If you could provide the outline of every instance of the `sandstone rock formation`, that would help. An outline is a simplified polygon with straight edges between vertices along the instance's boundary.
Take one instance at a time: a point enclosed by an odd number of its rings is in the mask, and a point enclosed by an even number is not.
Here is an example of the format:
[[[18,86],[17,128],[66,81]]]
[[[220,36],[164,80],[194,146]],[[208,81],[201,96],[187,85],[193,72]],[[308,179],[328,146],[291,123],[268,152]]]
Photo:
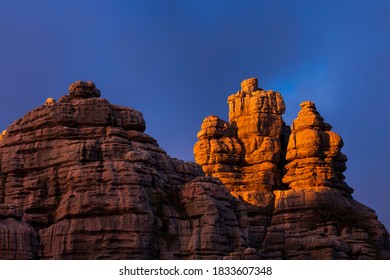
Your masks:
[[[343,145],[341,137],[336,133],[330,131],[331,126],[323,121],[323,119],[317,111],[314,103],[307,101],[300,104],[302,108],[292,126],[292,133],[289,139],[287,150],[286,159],[289,163],[285,167],[287,171],[283,179],[284,183],[289,185],[293,189],[305,188],[309,186],[313,186],[320,187],[324,186],[337,188],[348,194],[354,192],[344,181],[345,177],[342,173],[346,170],[346,165],[347,157],[340,151]]]
[[[351,195],[353,191],[345,182],[343,173],[346,169],[347,158],[341,151],[343,144],[341,137],[336,133],[331,131],[331,126],[325,122],[317,111],[314,102],[306,101],[300,104],[301,110],[293,123],[286,154],[286,173],[283,178],[283,183],[288,184],[290,189],[282,191],[274,190],[275,202],[271,224],[267,229],[267,233],[263,246],[264,257],[269,258],[304,259],[365,259],[390,258],[389,251],[389,235],[372,210],[352,199]]]
[[[96,88],[95,84],[91,81],[85,81],[87,82],[81,81],[76,81],[69,86],[69,95],[71,99],[84,98],[100,97],[100,90]]]
[[[13,123],[8,129],[0,143],[0,258],[71,258],[75,259],[94,258],[155,258],[160,257],[156,240],[165,237],[161,215],[169,217],[169,212],[159,208],[168,203],[169,193],[176,193],[179,186],[202,174],[197,165],[170,158],[159,146],[154,139],[144,133],[145,123],[141,113],[133,109],[110,104],[106,99],[96,98],[98,92],[92,82],[77,82],[69,87],[69,95],[60,99],[57,103],[47,102]]]
[[[342,141],[320,117],[313,103],[304,102],[290,133],[281,116],[286,108],[279,92],[259,90],[256,78],[243,81],[241,91],[229,97],[229,123],[211,115],[204,120],[195,147],[195,159],[201,166],[169,157],[152,137],[144,133],[146,125],[141,113],[133,109],[111,104],[101,97],[94,83],[78,81],[69,87],[69,93],[56,101],[51,99],[10,125],[0,138],[0,259],[303,259],[354,259],[375,258],[390,259],[389,235],[372,210],[354,200],[342,174],[345,169],[346,157],[341,153]]]
[[[284,123],[281,116],[285,110],[285,105],[283,99],[279,93],[274,91],[265,91],[258,88],[258,82],[255,77],[242,82],[240,91],[228,97],[229,111],[229,124],[215,116],[210,116],[205,118],[198,136],[199,141],[195,144],[194,155],[196,162],[201,165],[206,175],[218,177],[230,191],[233,195],[253,204],[265,206],[272,203],[273,197],[271,190],[276,187],[282,187],[281,174],[279,168],[281,149],[281,137],[283,133]]]
[[[331,131],[331,126],[325,122],[317,111],[314,103],[307,101],[301,104],[301,110],[291,129],[285,125],[281,116],[286,108],[279,92],[259,90],[257,79],[251,78],[242,82],[240,91],[228,97],[229,111],[229,123],[214,116],[205,117],[194,148],[195,161],[200,164],[206,175],[219,178],[235,197],[250,204],[252,212],[257,209],[256,221],[262,220],[257,229],[250,231],[249,235],[253,240],[255,231],[261,242],[259,257],[268,259],[369,259],[382,258],[389,259],[389,235],[383,225],[378,221],[374,211],[354,200],[351,195],[353,191],[345,182],[343,173],[346,169],[347,158],[341,151],[343,141],[339,135]],[[239,250],[226,258],[247,258],[243,250]],[[249,210],[248,217],[254,216]],[[255,247],[260,245],[247,244]]]

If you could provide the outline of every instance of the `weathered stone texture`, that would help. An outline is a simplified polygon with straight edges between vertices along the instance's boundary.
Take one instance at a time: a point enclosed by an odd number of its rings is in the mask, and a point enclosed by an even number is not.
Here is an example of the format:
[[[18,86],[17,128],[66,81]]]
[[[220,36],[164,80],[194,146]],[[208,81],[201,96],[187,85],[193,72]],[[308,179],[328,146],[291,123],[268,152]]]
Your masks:
[[[28,224],[11,217],[13,215],[9,215],[10,217],[5,218],[4,216],[0,216],[0,259],[32,259],[36,258],[38,251],[38,242],[36,230]]]
[[[261,90],[255,77],[242,82],[241,91],[228,97],[229,111],[229,122],[224,121],[215,116],[209,116],[203,121],[194,150],[195,161],[201,165],[206,175],[219,178],[234,196],[251,204],[251,208],[259,211],[256,217],[257,229],[251,231],[247,252],[261,244],[260,249],[249,258],[282,259],[375,259],[380,258],[389,259],[389,235],[383,225],[378,221],[374,211],[352,199],[351,195],[354,190],[346,184],[344,174],[347,158],[341,151],[344,142],[337,133],[331,131],[331,126],[325,122],[318,112],[313,102],[306,101],[301,104],[301,110],[291,128],[285,125],[282,119],[285,107],[282,97],[278,92]],[[245,259],[249,256],[238,248],[225,259]],[[253,232],[257,233],[257,243],[250,242],[255,239]]]
[[[4,134],[0,144],[0,258],[85,259],[108,258],[160,258],[160,253],[156,241],[161,233],[162,222],[158,223],[158,210],[153,195],[179,192],[179,186],[203,174],[197,165],[170,158],[158,145],[156,140],[144,133],[145,123],[142,114],[134,109],[113,105],[106,100],[87,93],[95,88],[93,83],[77,82],[70,86],[70,98],[61,98],[59,102],[47,102],[13,123]],[[15,248],[12,253],[8,248]]]
[[[203,121],[194,150],[196,164],[171,158],[158,145],[157,141],[144,132],[146,127],[142,114],[134,109],[111,104],[100,96],[100,92],[92,82],[76,82],[69,87],[69,93],[58,100],[50,99],[9,126],[0,136],[0,259],[378,259],[390,259],[389,235],[372,210],[352,199],[352,189],[345,183],[343,174],[347,157],[341,153],[342,140],[321,117],[311,102],[302,102],[302,108],[290,131],[281,118],[286,107],[279,92],[260,90],[254,77],[243,82],[239,92],[229,97],[229,123],[213,115]]]
[[[266,259],[390,259],[388,234],[384,226],[378,221],[374,211],[352,199],[351,197],[345,196],[338,189],[326,187],[320,188],[311,187],[294,190],[275,191],[275,206],[271,224],[267,229],[267,234],[262,247],[262,257]]]
[[[94,97],[97,98],[101,96],[100,90],[96,88],[95,84],[91,81],[76,81],[69,86],[69,95],[71,99],[84,98],[90,98]]]
[[[298,118],[293,122],[292,131],[288,144],[287,149],[286,159],[288,163],[285,167],[287,172],[283,178],[283,183],[288,184],[292,189],[311,187],[332,187],[337,188],[348,194],[352,193],[353,189],[348,186],[344,181],[345,177],[342,173],[346,170],[346,165],[347,157],[341,151],[343,144],[341,137],[335,132],[330,131],[331,127],[329,124],[325,123],[323,119],[317,111],[314,103],[308,101],[301,103],[301,110],[298,114]]]
[[[196,162],[201,165],[206,175],[219,177],[233,195],[248,202],[265,207],[271,203],[273,196],[271,190],[276,187],[281,187],[281,173],[279,168],[281,147],[280,139],[283,131],[284,123],[281,116],[285,110],[284,100],[278,92],[262,90],[258,88],[258,82],[256,78],[251,78],[241,82],[241,90],[228,97],[229,113],[229,123],[224,121],[215,116],[210,116],[205,118],[198,136],[199,141],[195,144],[194,155]]]

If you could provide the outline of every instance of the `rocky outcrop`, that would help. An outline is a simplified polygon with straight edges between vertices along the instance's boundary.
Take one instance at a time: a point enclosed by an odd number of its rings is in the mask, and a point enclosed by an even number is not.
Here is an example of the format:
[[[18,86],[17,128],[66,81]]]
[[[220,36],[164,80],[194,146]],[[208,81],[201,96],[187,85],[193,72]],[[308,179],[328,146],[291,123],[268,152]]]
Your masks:
[[[337,188],[347,194],[351,194],[353,191],[344,181],[345,177],[342,173],[346,170],[346,165],[347,157],[341,151],[343,144],[341,137],[336,133],[331,131],[331,126],[325,122],[317,111],[314,103],[307,101],[300,104],[302,110],[298,113],[298,117],[293,123],[291,136],[289,138],[286,157],[288,163],[285,167],[287,171],[282,181],[291,188],[296,189],[310,187],[328,187]]]
[[[175,209],[159,209],[161,205],[170,204],[163,199],[169,194],[178,192],[178,187],[202,174],[197,165],[170,158],[158,145],[156,140],[144,133],[146,123],[141,113],[133,109],[111,104],[105,99],[97,98],[95,85],[90,82],[77,82],[69,87],[69,94],[55,102],[47,102],[13,123],[7,130],[0,143],[0,258],[84,259],[109,258],[160,258],[158,245],[164,242],[164,232],[160,210],[169,217],[168,212]],[[13,248],[14,252],[10,252],[7,248]]]
[[[262,246],[262,256],[266,259],[390,259],[389,248],[389,235],[383,225],[378,221],[374,211],[354,200],[350,196],[346,196],[338,189],[326,187],[309,187],[296,190],[275,191],[275,204],[271,224],[267,229],[267,233]]]
[[[206,175],[220,178],[233,195],[255,205],[264,206],[271,205],[273,198],[272,189],[282,187],[281,174],[279,167],[281,150],[281,139],[285,126],[281,116],[285,110],[285,106],[282,96],[276,91],[266,91],[258,88],[258,82],[256,78],[251,78],[241,82],[241,90],[228,97],[229,113],[229,123],[215,116],[210,116],[205,118],[198,136],[199,141],[195,144],[194,155],[196,162],[200,164]]]
[[[97,89],[95,84],[91,81],[85,81],[87,82],[81,81],[76,81],[69,86],[69,95],[71,99],[84,98],[91,98],[95,97],[96,98],[100,97],[101,94],[99,89]]]
[[[300,113],[291,130],[283,122],[284,103],[280,93],[258,89],[257,79],[252,78],[243,82],[239,92],[229,97],[229,123],[215,116],[208,116],[202,124],[194,150],[196,160],[200,165],[171,158],[158,145],[157,141],[145,133],[146,124],[141,113],[131,108],[115,105],[102,98],[94,83],[78,81],[69,87],[69,93],[56,100],[52,98],[9,126],[0,136],[0,259],[317,259],[390,259],[389,235],[372,210],[354,200],[342,174],[345,169],[346,157],[341,153],[342,141],[321,118],[313,103],[304,102]]]
[[[286,154],[286,172],[283,178],[283,183],[287,184],[290,189],[282,191],[275,190],[275,201],[271,223],[267,229],[267,233],[263,246],[264,258],[303,259],[367,259],[390,258],[389,251],[389,238],[385,228],[377,219],[374,211],[352,199],[351,195],[353,191],[345,182],[343,173],[346,169],[347,158],[341,151],[343,144],[341,137],[336,133],[331,131],[331,126],[327,124],[317,111],[314,102],[306,101],[300,104],[301,110],[293,123]]]
[[[258,229],[249,231],[250,240],[257,234],[257,244],[247,244],[248,248],[244,250],[237,250],[225,258],[234,259],[259,258],[270,259],[375,259],[380,258],[389,259],[389,235],[383,225],[378,221],[374,211],[354,200],[351,195],[354,190],[346,184],[344,174],[347,158],[341,151],[344,142],[337,133],[331,131],[331,126],[325,122],[316,109],[315,104],[309,101],[303,102],[298,117],[293,123],[292,128],[285,126],[281,116],[285,109],[283,100],[278,92],[259,90],[257,80],[253,78],[241,82],[241,91],[228,97],[229,111],[229,123],[214,116],[205,117],[194,148],[195,161],[200,164],[206,175],[217,177],[222,181],[232,194],[244,202],[248,202],[252,210],[258,209],[256,218]],[[259,249],[255,255],[250,254],[252,246]]]

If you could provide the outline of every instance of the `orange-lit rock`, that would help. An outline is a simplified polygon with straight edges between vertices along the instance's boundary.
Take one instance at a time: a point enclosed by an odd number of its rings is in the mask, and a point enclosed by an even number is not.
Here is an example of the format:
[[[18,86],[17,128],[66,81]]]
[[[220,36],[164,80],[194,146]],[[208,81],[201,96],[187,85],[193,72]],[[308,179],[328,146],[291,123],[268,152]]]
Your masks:
[[[47,98],[45,102],[45,105],[49,105],[54,103],[57,101],[53,98]]]
[[[317,111],[313,102],[306,101],[301,104],[301,110],[293,123],[286,154],[286,173],[283,178],[283,182],[291,189],[283,190],[274,190],[275,198],[272,218],[263,245],[263,257],[273,259],[365,259],[390,258],[389,251],[389,236],[384,227],[377,219],[374,211],[354,200],[351,196],[352,190],[345,182],[342,173],[346,168],[345,162],[348,158],[340,152],[343,145],[341,137],[334,132],[330,131],[331,126],[325,123],[323,119]]]
[[[331,126],[325,122],[317,111],[314,102],[306,101],[301,104],[301,110],[291,129],[285,126],[281,116],[285,109],[283,100],[278,92],[259,90],[257,79],[251,78],[242,82],[240,91],[228,98],[229,110],[229,122],[222,121],[217,116],[211,116],[205,119],[194,148],[195,161],[201,165],[206,175],[219,178],[233,195],[247,203],[248,217],[256,213],[256,219],[249,219],[251,225],[256,224],[256,228],[249,227],[249,241],[245,249],[237,249],[224,259],[373,259],[379,258],[390,259],[388,232],[378,220],[374,211],[354,200],[351,196],[353,190],[345,183],[343,173],[346,168],[347,157],[341,153],[343,142],[340,136],[331,130]],[[220,149],[212,148],[213,143],[219,143]],[[206,126],[209,131],[214,133],[205,133]],[[235,143],[234,147],[225,143]],[[228,135],[222,131],[229,131]],[[221,150],[225,156],[221,157]],[[258,243],[252,241],[256,238]]]
[[[198,137],[199,141],[195,144],[194,151],[195,161],[201,165],[206,175],[219,177],[233,195],[251,203],[266,206],[272,201],[272,188],[281,187],[281,173],[279,168],[281,148],[281,136],[285,127],[281,116],[285,109],[284,100],[278,92],[262,90],[258,88],[258,80],[254,77],[241,82],[241,90],[228,97],[229,113],[229,123],[224,121],[215,116],[206,117],[202,124]]]
[[[291,135],[289,139],[287,150],[286,159],[288,163],[285,167],[287,172],[283,178],[283,183],[287,184],[293,189],[311,187],[331,187],[338,188],[349,195],[353,191],[344,181],[343,171],[347,168],[345,164],[347,157],[341,153],[343,142],[341,138],[337,133],[330,131],[331,126],[325,123],[323,119],[317,111],[314,102],[304,101],[301,105],[301,110],[298,114],[298,118],[293,122]]]
[[[3,130],[0,135],[0,140],[2,140],[2,139],[5,135],[7,131],[5,130]]]
[[[205,117],[194,148],[196,161],[202,166],[169,157],[152,137],[144,133],[146,125],[141,113],[131,108],[114,105],[101,97],[93,82],[76,82],[69,87],[69,94],[63,96],[56,102],[46,102],[9,126],[0,141],[0,259],[390,259],[389,235],[372,210],[354,200],[342,174],[346,167],[346,157],[340,151],[343,144],[340,136],[330,130],[330,125],[323,122],[313,103],[305,102],[291,131],[283,122],[284,103],[279,93],[259,89],[255,77],[243,82],[241,91],[229,97],[229,123],[215,116]]]

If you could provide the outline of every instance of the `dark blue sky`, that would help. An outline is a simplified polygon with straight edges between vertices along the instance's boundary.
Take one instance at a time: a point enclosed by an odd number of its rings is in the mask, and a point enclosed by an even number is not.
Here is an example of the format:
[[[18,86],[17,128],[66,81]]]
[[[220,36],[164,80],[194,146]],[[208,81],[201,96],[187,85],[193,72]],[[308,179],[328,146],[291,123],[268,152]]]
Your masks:
[[[147,130],[171,156],[193,161],[192,149],[203,118],[211,113],[227,119],[227,97],[238,90],[241,80],[250,77],[258,77],[261,88],[279,90],[285,98],[287,109],[284,119],[289,125],[296,116],[301,101],[313,100],[322,115],[344,139],[345,146],[343,151],[348,157],[347,183],[355,189],[354,197],[377,211],[381,221],[390,229],[390,186],[388,176],[390,169],[390,113],[389,106],[390,42],[390,1],[231,1],[225,0],[163,1],[131,0],[113,1],[48,1],[15,1],[0,1],[0,129],[4,129],[16,119],[43,103],[47,97],[57,98],[66,93],[68,85],[75,80],[93,80],[106,98],[112,103],[133,107],[143,113],[147,123]]]

